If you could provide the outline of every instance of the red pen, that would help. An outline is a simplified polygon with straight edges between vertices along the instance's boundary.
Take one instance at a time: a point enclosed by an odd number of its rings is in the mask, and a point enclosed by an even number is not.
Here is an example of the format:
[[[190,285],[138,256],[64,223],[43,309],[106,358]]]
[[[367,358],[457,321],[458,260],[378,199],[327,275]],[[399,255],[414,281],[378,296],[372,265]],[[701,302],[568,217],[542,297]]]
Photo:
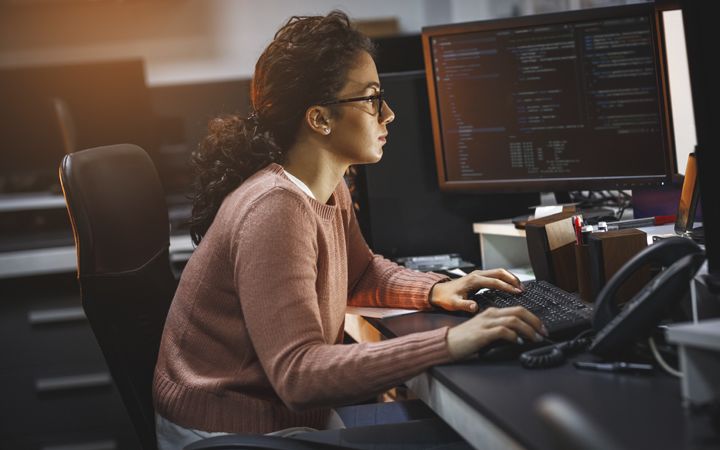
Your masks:
[[[581,236],[582,222],[581,217],[577,215],[576,215],[572,217],[572,223],[574,230],[576,238],[576,242],[579,246],[582,242]]]

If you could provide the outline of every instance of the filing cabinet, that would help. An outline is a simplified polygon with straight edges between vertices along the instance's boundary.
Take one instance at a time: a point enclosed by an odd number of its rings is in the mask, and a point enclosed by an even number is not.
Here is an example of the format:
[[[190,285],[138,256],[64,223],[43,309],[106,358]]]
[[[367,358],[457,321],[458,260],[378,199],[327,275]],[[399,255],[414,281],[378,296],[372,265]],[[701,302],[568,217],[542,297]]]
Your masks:
[[[98,345],[82,310],[77,282],[74,272],[0,280],[0,404],[0,449],[27,449],[64,450],[68,449],[103,450],[139,449],[139,444]]]

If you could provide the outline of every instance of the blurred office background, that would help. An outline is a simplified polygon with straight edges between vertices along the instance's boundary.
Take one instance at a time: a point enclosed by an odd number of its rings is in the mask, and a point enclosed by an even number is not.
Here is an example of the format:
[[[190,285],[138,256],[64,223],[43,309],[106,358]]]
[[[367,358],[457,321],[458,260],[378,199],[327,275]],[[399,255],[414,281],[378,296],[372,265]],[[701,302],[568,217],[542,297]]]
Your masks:
[[[344,2],[320,0],[255,2],[247,0],[0,0],[0,67],[141,58],[145,61],[148,86],[231,80],[250,77],[257,57],[272,38],[274,31],[292,15],[321,14],[335,8],[344,10],[369,33],[376,36],[419,33],[423,26],[599,6],[638,2],[617,0],[411,0]]]

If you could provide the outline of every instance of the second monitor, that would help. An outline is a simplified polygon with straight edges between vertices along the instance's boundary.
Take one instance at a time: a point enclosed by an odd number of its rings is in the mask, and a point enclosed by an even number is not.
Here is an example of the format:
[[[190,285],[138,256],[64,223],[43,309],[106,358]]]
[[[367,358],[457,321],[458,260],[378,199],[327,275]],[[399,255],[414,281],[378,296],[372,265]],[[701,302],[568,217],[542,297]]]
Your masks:
[[[391,258],[424,255],[458,253],[467,261],[481,265],[478,236],[473,232],[473,223],[516,216],[527,213],[529,206],[537,204],[539,195],[532,193],[503,194],[449,193],[439,191],[434,163],[425,75],[423,71],[381,74],[380,79],[388,104],[396,114],[395,120],[388,125],[389,136],[380,163],[358,166],[362,188],[357,191],[366,197],[360,201],[361,207],[358,213],[364,236],[375,252]]]

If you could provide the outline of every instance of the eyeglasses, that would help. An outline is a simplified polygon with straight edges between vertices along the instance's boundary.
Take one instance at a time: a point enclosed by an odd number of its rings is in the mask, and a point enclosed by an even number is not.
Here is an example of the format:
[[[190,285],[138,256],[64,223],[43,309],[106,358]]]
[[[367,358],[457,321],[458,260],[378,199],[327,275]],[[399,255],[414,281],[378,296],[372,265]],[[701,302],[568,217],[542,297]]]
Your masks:
[[[344,99],[333,100],[321,103],[320,102],[320,106],[325,106],[353,102],[371,102],[372,106],[372,115],[382,116],[382,109],[384,101],[383,98],[384,90],[381,89],[377,94],[369,96],[355,97]]]

